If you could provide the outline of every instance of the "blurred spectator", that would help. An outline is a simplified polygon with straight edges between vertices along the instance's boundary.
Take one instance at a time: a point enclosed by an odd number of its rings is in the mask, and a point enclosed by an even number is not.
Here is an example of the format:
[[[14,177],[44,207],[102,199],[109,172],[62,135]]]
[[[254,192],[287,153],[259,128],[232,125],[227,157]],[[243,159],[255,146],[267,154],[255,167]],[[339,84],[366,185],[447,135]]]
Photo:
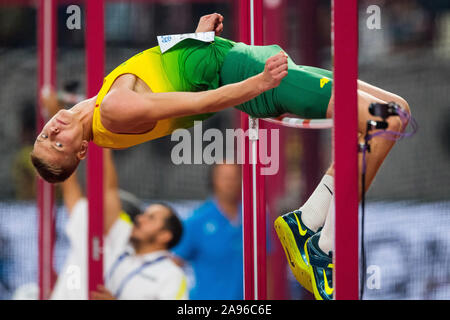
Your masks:
[[[15,196],[17,200],[30,200],[35,198],[35,184],[29,182],[34,180],[35,174],[29,155],[32,150],[32,146],[35,138],[35,122],[36,124],[35,115],[35,105],[32,101],[27,101],[22,104],[20,115],[21,124],[20,133],[20,145],[21,147],[13,157],[11,172],[14,185]]]
[[[13,159],[11,171],[12,177],[14,184],[15,198],[18,200],[30,200],[35,199],[36,195],[36,184],[33,182],[35,178],[35,171],[33,167],[29,156],[33,148],[31,144],[27,144],[22,146],[20,150],[15,154]]]
[[[0,37],[2,45],[2,48],[8,46],[21,46],[35,43],[36,17],[34,8],[23,6],[16,7],[12,6],[5,6],[0,3],[1,7],[0,14]]]
[[[168,250],[175,244],[181,236],[181,223],[172,209],[164,204],[155,204],[148,207],[143,214],[136,215],[134,227],[129,216],[121,210],[117,180],[110,150],[104,149],[105,163],[104,232],[105,286],[100,286],[97,291],[92,293],[92,299],[176,299],[187,298],[185,287],[185,278],[182,270],[171,261]],[[56,299],[87,299],[87,294],[87,227],[87,201],[83,196],[75,174],[62,185],[64,201],[70,215],[67,227],[67,232],[71,245],[67,260],[60,274],[51,298]]]
[[[5,281],[6,279],[5,272],[6,258],[7,258],[5,253],[6,251],[7,244],[5,238],[4,240],[1,234],[0,235],[0,300],[4,299],[8,294],[9,293],[8,286]]]
[[[442,146],[442,149],[446,151],[447,152],[447,156],[450,157],[450,144],[448,143],[450,140],[450,105],[448,108],[449,112],[448,110],[445,115],[443,117],[443,123],[440,138]]]
[[[213,196],[202,204],[184,223],[184,233],[180,244],[174,249],[174,253],[185,262],[189,263],[193,267],[195,281],[190,291],[190,299],[243,299],[243,279],[241,205],[240,199],[241,193],[241,181],[240,166],[232,164],[222,164],[212,167],[210,179],[213,192]]]

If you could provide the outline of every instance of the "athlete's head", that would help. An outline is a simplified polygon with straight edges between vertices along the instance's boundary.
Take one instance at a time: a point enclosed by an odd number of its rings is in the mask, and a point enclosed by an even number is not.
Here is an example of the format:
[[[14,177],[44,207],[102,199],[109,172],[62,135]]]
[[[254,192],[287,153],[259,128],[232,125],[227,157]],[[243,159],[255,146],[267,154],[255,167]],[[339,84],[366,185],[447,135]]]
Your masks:
[[[32,162],[41,177],[51,183],[61,182],[67,179],[76,169],[80,161],[85,158],[89,141],[83,140],[83,127],[81,122],[76,113],[69,110],[60,110],[55,116],[51,118],[43,128],[36,140],[31,155]]]
[[[169,206],[163,203],[151,204],[141,215],[136,216],[134,226],[130,238],[131,243],[136,247],[152,246],[159,248],[170,249],[178,243],[182,234],[182,225],[175,211]]]

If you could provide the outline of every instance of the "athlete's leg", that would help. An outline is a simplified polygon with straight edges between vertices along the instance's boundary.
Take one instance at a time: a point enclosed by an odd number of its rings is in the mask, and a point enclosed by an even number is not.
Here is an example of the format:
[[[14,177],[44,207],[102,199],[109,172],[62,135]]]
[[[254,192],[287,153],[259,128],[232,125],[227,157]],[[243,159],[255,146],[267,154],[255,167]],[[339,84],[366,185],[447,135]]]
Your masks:
[[[306,263],[309,267],[309,272],[311,279],[311,284],[316,299],[328,299],[332,298],[332,264],[324,265],[315,265],[311,259],[311,255],[315,256],[314,260],[331,261],[331,257],[330,253],[334,251],[334,200],[332,197],[322,231],[308,239],[306,243]],[[406,101],[400,97],[383,90],[370,85],[361,81],[358,84],[358,129],[359,139],[362,141],[366,133],[368,120],[382,120],[371,115],[368,110],[368,106],[373,102],[384,103],[393,101],[400,105],[405,111],[409,112],[409,107]],[[381,137],[376,137],[371,140],[371,152],[366,155],[366,190],[369,186],[382,163],[393,146],[395,142]],[[387,119],[389,126],[389,130],[400,132],[405,129],[398,116]],[[328,118],[333,115],[334,105],[334,100],[332,96],[327,114]],[[359,174],[361,174],[362,162],[362,155],[359,155]],[[327,174],[334,175],[333,165]],[[328,280],[328,288],[324,285]],[[323,211],[317,216],[323,216]],[[360,193],[363,189],[359,186]],[[323,275],[328,274],[326,279]]]
[[[334,251],[334,207],[335,209],[334,202],[334,197],[332,197],[327,213],[325,222],[322,231],[321,229],[321,233],[318,244],[320,248],[324,253],[329,254],[329,253]]]
[[[319,255],[321,250],[325,253],[333,252],[334,234],[334,201],[331,193],[325,193],[324,180],[332,185],[334,177],[334,167],[333,163],[319,185],[304,205],[298,210],[278,218],[278,233],[281,228],[281,222],[286,221],[290,228],[285,227],[286,230],[291,231],[294,236],[290,239],[280,232],[279,237],[286,252],[295,252],[296,246],[301,252],[301,244],[307,242],[306,238],[310,236],[309,231],[317,231],[320,227],[324,227],[314,240],[310,242],[310,246],[316,245],[319,250],[315,253]],[[278,88],[274,89],[274,100],[283,111],[295,114],[301,117],[322,117],[332,118],[334,109],[334,98],[330,93],[327,97],[327,88],[331,93],[332,77],[332,72],[312,67],[301,67],[290,64],[288,76],[282,82]],[[398,96],[368,84],[362,81],[358,81],[358,134],[361,141],[366,133],[367,121],[380,119],[371,115],[367,109],[372,102],[385,103],[393,101],[399,104],[405,111],[409,112],[409,107],[405,100]],[[366,156],[366,190],[370,185],[376,173],[395,142],[380,137],[376,137],[371,140],[371,153]],[[312,283],[297,269],[291,267],[299,282],[306,288],[315,287],[317,283]],[[388,118],[389,130],[400,132],[404,129],[399,117]],[[309,265],[309,261],[303,261],[296,258],[298,264],[302,267]],[[301,230],[307,227],[308,232],[304,236],[294,230]],[[359,171],[361,174],[362,162],[362,156],[359,154]],[[297,92],[303,93],[302,99],[298,99]],[[297,220],[289,219],[296,214]],[[327,258],[326,254],[321,258]],[[319,112],[314,114],[314,110]],[[320,270],[315,267],[315,271]]]
[[[274,226],[281,243],[284,249],[290,267],[297,281],[306,289],[313,292],[310,273],[305,253],[305,247],[306,241],[318,231],[324,225],[327,213],[332,202],[334,168],[330,167],[315,190],[304,205],[299,209],[285,214],[279,217],[275,221]]]
[[[373,102],[384,103],[391,101],[398,103],[404,110],[409,112],[409,107],[406,101],[400,97],[362,82],[358,85],[361,89],[358,92],[358,131],[361,143],[366,132],[368,120],[382,120],[371,115],[368,110],[368,106]],[[371,152],[366,155],[366,182],[365,189],[368,189],[382,163],[393,146],[395,141],[389,140],[382,137],[376,137],[371,140]],[[328,220],[331,215],[318,204],[323,200],[313,193],[305,205],[307,209],[312,206],[318,210],[305,210],[303,217],[303,221],[308,227],[308,223],[316,228],[318,222],[324,221],[324,229],[321,236],[325,236],[328,240],[333,238],[331,233],[334,228],[333,222]],[[392,117],[387,120],[389,125],[389,130],[400,132],[405,129],[398,117]],[[333,116],[334,104],[333,96],[330,100],[329,108],[327,114],[328,117]],[[334,177],[334,168],[333,164],[327,172],[327,175]],[[359,158],[359,175],[361,174],[362,162],[362,156],[360,153]],[[320,240],[319,245],[330,242]],[[379,97],[376,97],[366,92],[370,91]],[[359,185],[360,195],[362,189]],[[380,99],[384,97],[387,101]],[[321,248],[326,252],[326,248]],[[325,215],[328,218],[324,219]]]
[[[375,86],[361,80],[358,80],[357,83],[358,90],[363,91],[374,97],[387,102],[394,102],[396,103],[406,110],[409,110],[409,106],[405,99],[395,94]],[[317,74],[333,79],[333,75],[332,71],[315,67],[307,66],[303,66],[304,69]]]
[[[358,84],[358,95],[358,131],[360,142],[363,142],[366,133],[368,120],[381,120],[381,118],[370,115],[368,108],[372,102],[381,103],[385,103],[393,101],[400,105],[408,114],[410,111],[408,103],[402,98],[396,95],[359,81]],[[395,143],[395,141],[389,140],[379,136],[371,139],[371,152],[366,154],[366,190],[368,189],[382,163]],[[399,132],[401,132],[405,129],[400,120],[399,117],[391,117],[387,119],[389,125],[388,130]],[[332,95],[327,112],[327,118],[331,118],[333,116],[334,108],[334,98]],[[362,156],[360,153],[359,158],[359,171],[361,174],[362,164]],[[360,196],[362,190],[360,186]],[[369,91],[374,94],[368,93]]]
[[[332,300],[334,291],[333,287],[333,271],[334,267],[332,257],[332,253],[334,250],[334,200],[332,200],[330,206],[325,224],[322,230],[312,236],[306,241],[305,248],[306,263],[308,266],[308,272],[310,276],[312,291],[317,300]]]
[[[367,93],[381,100],[388,102],[394,102],[398,104],[400,106],[407,111],[409,111],[409,106],[405,99],[395,94],[382,89],[367,83],[361,80],[358,80],[358,89]]]
[[[371,102],[385,103],[393,101],[399,104],[405,111],[409,112],[409,107],[407,102],[402,98],[394,94],[368,84],[362,81],[358,81],[358,121],[358,130],[360,140],[362,141],[366,132],[367,120],[382,120],[371,115],[367,109]],[[301,209],[304,224],[315,231],[324,225],[326,215],[328,211],[322,203],[330,201],[326,197],[326,193],[317,191],[326,189],[320,187],[323,185],[322,180],[316,190]],[[389,152],[393,146],[395,142],[381,137],[374,137],[371,142],[371,153],[366,155],[366,191],[374,178],[376,173]],[[404,129],[398,117],[392,117],[388,119],[389,126],[389,130],[401,132]],[[326,116],[330,119],[333,115],[334,105],[334,97],[332,96],[329,102]],[[320,73],[324,76],[330,75],[329,71],[310,67],[306,67],[313,72]],[[326,174],[329,182],[334,176],[334,165],[332,164]],[[359,171],[361,174],[362,162],[362,155],[359,155]],[[359,189],[361,195],[361,186]]]
[[[308,199],[304,204],[299,210],[302,211],[302,222],[310,229],[315,232],[317,232],[319,228],[323,228],[334,190],[334,169],[332,165],[327,171],[314,191]]]

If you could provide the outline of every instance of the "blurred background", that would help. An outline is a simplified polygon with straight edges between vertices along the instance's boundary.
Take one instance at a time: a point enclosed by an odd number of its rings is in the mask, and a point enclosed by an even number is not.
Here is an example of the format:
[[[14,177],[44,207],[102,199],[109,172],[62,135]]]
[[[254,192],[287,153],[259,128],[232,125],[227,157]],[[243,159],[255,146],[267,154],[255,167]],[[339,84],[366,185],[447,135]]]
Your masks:
[[[377,265],[381,271],[381,288],[365,290],[365,299],[450,299],[450,142],[450,83],[447,78],[450,73],[450,2],[445,0],[360,0],[359,55],[359,78],[406,98],[419,125],[419,132],[411,139],[398,142],[382,167],[368,194],[365,235],[367,265]],[[37,220],[35,175],[28,157],[36,134],[37,74],[38,70],[36,1],[18,0],[0,0],[0,73],[2,77],[0,91],[0,299],[11,299],[18,288],[37,281]],[[312,298],[295,281],[284,261],[284,254],[272,229],[272,222],[278,215],[300,206],[314,189],[331,160],[331,130],[308,131],[282,128],[280,152],[283,156],[279,175],[267,178],[269,241],[269,299],[308,299]],[[237,12],[238,0],[215,0],[130,1],[106,1],[105,12],[106,54],[106,73],[136,53],[157,45],[156,35],[194,32],[201,15],[218,12],[225,16],[223,37],[237,41],[239,28]],[[173,165],[170,156],[174,143],[167,137],[128,149],[114,152],[121,188],[131,192],[144,201],[165,200],[173,204],[183,218],[187,218],[195,207],[210,195],[208,165]],[[264,44],[280,44],[297,63],[332,69],[330,22],[331,17],[330,0],[264,0]],[[84,9],[84,1],[62,1],[58,5],[58,13],[56,70],[57,90],[83,95],[85,91],[85,35],[83,10],[81,29],[70,30],[66,27],[67,7],[73,3]],[[55,271],[60,270],[68,245],[64,230],[67,214],[56,191],[57,207],[55,254]],[[215,115],[203,124],[203,128],[234,128],[239,126],[239,113],[233,109]],[[369,29],[367,8],[372,5],[380,7],[381,29]],[[78,171],[80,179],[85,182],[83,169]]]

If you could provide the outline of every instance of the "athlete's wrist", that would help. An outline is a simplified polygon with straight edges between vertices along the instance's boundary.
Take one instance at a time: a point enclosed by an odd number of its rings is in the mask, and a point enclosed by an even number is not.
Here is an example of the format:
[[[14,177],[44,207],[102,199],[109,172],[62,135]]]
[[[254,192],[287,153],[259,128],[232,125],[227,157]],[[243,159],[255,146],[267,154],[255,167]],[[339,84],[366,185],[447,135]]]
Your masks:
[[[261,73],[254,76],[253,78],[256,84],[256,86],[255,86],[259,92],[257,93],[260,94],[264,92],[273,88],[273,87],[270,82],[266,80],[264,73],[265,72],[261,72]]]

